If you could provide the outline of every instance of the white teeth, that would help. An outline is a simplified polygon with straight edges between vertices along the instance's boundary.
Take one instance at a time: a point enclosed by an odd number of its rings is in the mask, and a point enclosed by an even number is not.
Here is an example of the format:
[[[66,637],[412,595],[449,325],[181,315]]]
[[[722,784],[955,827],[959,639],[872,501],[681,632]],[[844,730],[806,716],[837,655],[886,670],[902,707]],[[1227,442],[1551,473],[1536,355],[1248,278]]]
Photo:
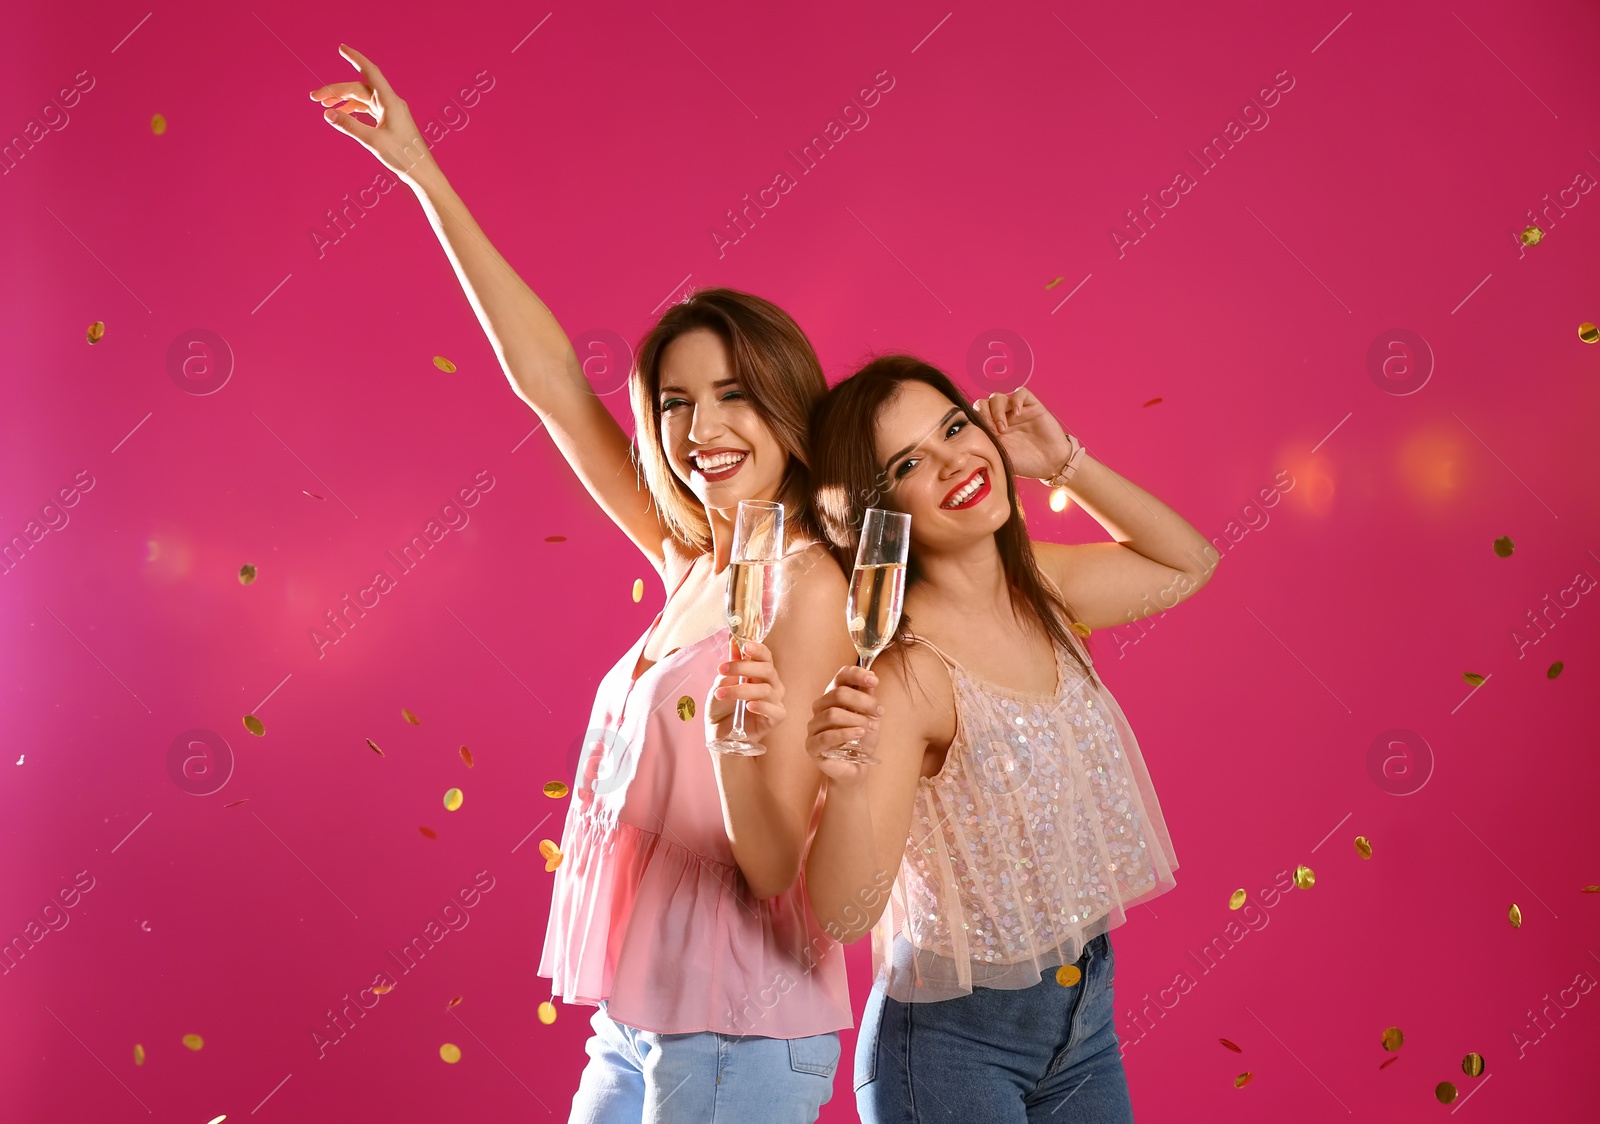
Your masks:
[[[731,466],[742,461],[749,454],[742,452],[737,453],[721,453],[709,456],[698,454],[691,454],[691,458],[697,467],[702,471],[713,471]]]
[[[970,499],[982,487],[985,477],[981,472],[969,484],[957,493],[943,506],[950,508],[958,506]]]

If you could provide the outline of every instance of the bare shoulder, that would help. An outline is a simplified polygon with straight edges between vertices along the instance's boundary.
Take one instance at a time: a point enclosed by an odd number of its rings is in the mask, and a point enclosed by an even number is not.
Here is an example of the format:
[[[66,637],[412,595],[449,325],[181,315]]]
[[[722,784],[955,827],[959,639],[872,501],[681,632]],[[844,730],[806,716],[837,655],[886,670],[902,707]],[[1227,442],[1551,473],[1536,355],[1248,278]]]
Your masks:
[[[836,558],[825,544],[815,543],[786,557],[783,567],[784,599],[780,609],[780,615],[821,613],[837,609],[840,628],[844,627],[843,608],[848,588],[848,582]]]
[[[954,695],[949,672],[942,659],[924,643],[895,644],[875,660],[872,667],[879,680],[877,692],[887,711],[911,720],[929,744],[947,744],[954,731]]]
[[[1031,544],[1036,562],[1040,570],[1059,589],[1071,568],[1074,554],[1079,548],[1076,544],[1066,544],[1034,540]]]

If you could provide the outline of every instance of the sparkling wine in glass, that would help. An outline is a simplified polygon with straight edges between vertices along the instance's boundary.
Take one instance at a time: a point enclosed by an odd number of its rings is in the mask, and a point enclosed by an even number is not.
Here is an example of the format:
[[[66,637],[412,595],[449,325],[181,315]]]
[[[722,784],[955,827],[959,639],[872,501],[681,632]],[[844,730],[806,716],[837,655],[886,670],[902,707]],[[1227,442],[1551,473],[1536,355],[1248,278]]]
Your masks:
[[[906,565],[909,547],[910,514],[871,508],[866,513],[846,606],[847,626],[858,655],[858,667],[869,668],[876,657],[890,642],[899,625],[903,604]],[[868,754],[856,739],[837,747],[820,751],[823,757],[865,764],[877,764],[880,760]]]
[[[739,643],[742,658],[745,643],[764,641],[779,608],[784,537],[784,512],[782,504],[774,501],[739,501],[726,590],[725,611],[731,633]],[[729,736],[709,743],[710,750],[727,755],[752,756],[766,753],[765,746],[751,740],[745,730],[746,702],[741,699],[735,702],[733,727]]]

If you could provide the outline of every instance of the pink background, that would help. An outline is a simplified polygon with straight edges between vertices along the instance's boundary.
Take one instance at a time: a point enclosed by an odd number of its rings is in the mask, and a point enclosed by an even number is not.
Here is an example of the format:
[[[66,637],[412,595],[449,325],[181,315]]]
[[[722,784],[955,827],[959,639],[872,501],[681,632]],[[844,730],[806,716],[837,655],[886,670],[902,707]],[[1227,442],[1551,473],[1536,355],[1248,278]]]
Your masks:
[[[1600,177],[1600,13],[1582,3],[1334,6],[1149,2],[1133,7],[1015,4],[997,8],[701,5],[464,8],[393,4],[377,20],[323,5],[33,6],[12,15],[0,85],[0,135],[46,132],[0,181],[7,386],[0,450],[0,534],[57,526],[8,560],[0,585],[4,744],[0,934],[20,934],[80,871],[93,886],[0,980],[0,1093],[12,1120],[563,1119],[583,1061],[587,1007],[535,1020],[549,883],[536,842],[559,834],[562,809],[540,786],[564,779],[598,679],[648,622],[664,595],[625,540],[591,504],[508,385],[427,223],[404,186],[383,195],[319,256],[313,233],[380,171],[374,157],[321,121],[307,90],[356,75],[336,53],[341,38],[374,58],[423,124],[478,75],[487,89],[434,151],[490,238],[574,335],[601,328],[635,342],[683,286],[724,284],[766,295],[797,317],[835,379],[872,349],[913,349],[984,392],[966,357],[998,327],[1027,341],[1012,367],[1106,463],[1153,492],[1228,550],[1210,587],[1147,630],[1096,634],[1091,650],[1140,736],[1181,858],[1180,887],[1117,931],[1119,1027],[1140,1120],[1571,1119],[1593,1111],[1581,1073],[1600,1042],[1600,954],[1594,738],[1600,556],[1593,455],[1600,351],[1578,342],[1577,323],[1599,319],[1600,194],[1576,192],[1525,255],[1513,235],[1580,172]],[[417,571],[399,577],[386,558],[484,470],[495,482]],[[389,958],[482,871],[494,887],[409,975]],[[813,172],[788,159],[881,71],[894,85]],[[1204,175],[1189,157],[1285,70],[1270,119]],[[320,659],[309,630],[382,565],[397,584]],[[710,228],[787,166],[798,182],[720,258]],[[1198,183],[1123,257],[1109,232],[1186,167]],[[168,747],[197,727],[227,746],[189,768],[228,783],[197,796],[173,780]],[[312,1034],[387,967],[400,982],[320,1057]],[[197,328],[226,341],[214,394],[169,363]],[[1024,496],[1037,533],[1067,542],[1106,538],[1081,510],[1054,516],[1032,483]],[[1316,886],[1236,914],[1226,903],[1304,862]],[[849,1033],[828,1121],[854,1120]],[[1233,921],[1238,942],[1206,973],[1193,955]],[[1394,328],[1425,339],[1373,375]],[[77,76],[85,87],[66,119],[42,107]],[[1296,482],[1271,509],[1251,502],[1283,472]],[[865,945],[851,950],[856,1008],[866,995]],[[1393,1024],[1406,1042],[1387,1069],[1379,1035]],[[1488,1060],[1483,1078],[1460,1072],[1468,1050]],[[74,506],[48,506],[82,472]],[[1442,1079],[1472,1099],[1436,1103]],[[1406,365],[1432,376],[1399,394]]]

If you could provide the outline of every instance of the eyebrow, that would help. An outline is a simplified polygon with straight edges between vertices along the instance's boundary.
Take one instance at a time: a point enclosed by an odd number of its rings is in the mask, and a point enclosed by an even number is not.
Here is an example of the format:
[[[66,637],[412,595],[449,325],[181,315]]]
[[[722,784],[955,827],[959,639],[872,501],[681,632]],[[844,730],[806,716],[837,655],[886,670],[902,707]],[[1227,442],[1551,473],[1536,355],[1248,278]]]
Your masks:
[[[896,461],[900,460],[915,449],[920,442],[907,446],[890,457],[885,463],[884,468],[885,472],[889,471]],[[943,417],[935,428],[944,428],[955,415],[961,412],[960,407],[952,407]]]
[[[739,379],[731,377],[715,381],[712,385],[713,389],[719,388],[728,385],[738,384]],[[658,394],[668,392],[687,393],[683,388],[673,385],[658,387]]]

